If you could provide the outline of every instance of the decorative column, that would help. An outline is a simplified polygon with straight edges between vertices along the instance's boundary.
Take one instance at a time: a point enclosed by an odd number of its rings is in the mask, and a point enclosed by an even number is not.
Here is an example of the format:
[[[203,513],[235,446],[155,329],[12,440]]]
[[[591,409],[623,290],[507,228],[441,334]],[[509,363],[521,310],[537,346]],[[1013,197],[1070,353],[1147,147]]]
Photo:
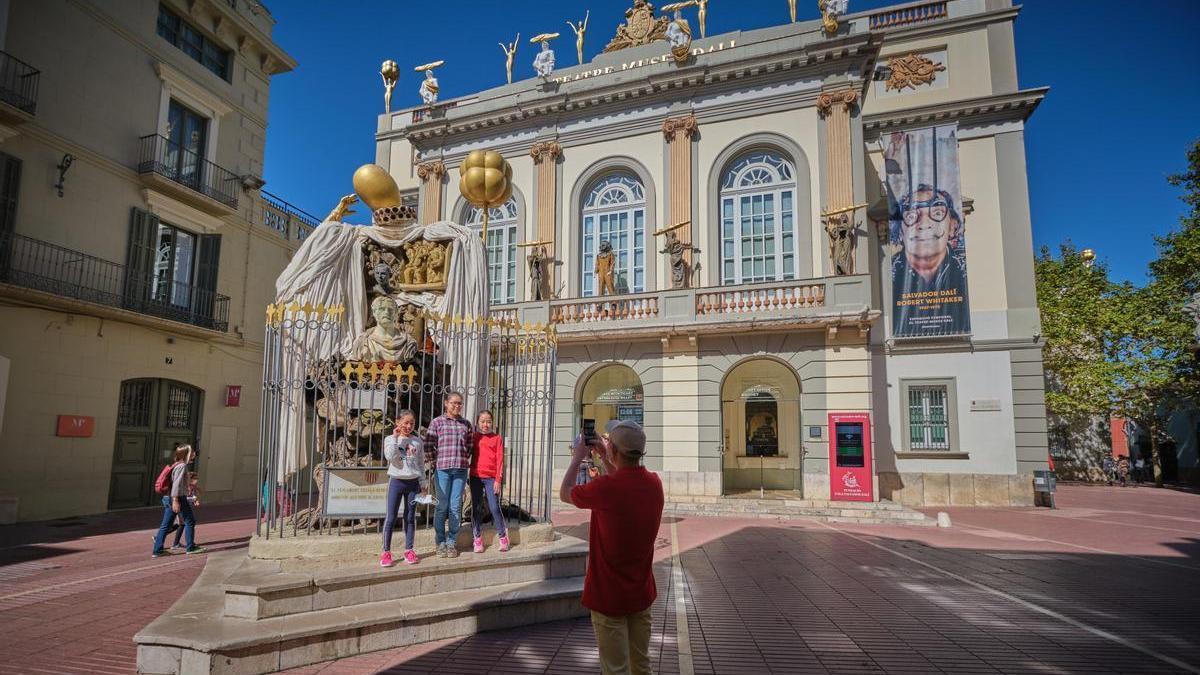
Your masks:
[[[417,173],[422,183],[422,199],[419,224],[428,224],[436,222],[442,219],[442,180],[445,174],[445,165],[440,159],[418,164]]]
[[[669,170],[668,203],[671,222],[661,225],[664,229],[683,222],[689,223],[675,231],[680,243],[685,246],[684,254],[688,270],[694,270],[691,245],[693,241],[692,210],[692,140],[699,127],[695,116],[690,114],[685,116],[665,119],[662,129],[668,146]],[[690,279],[686,279],[684,286],[691,286]]]
[[[547,242],[544,246],[545,255],[542,279],[543,287],[541,297],[550,299],[557,288],[556,273],[556,252],[555,248],[556,232],[557,176],[557,159],[562,153],[562,148],[557,141],[549,140],[534,144],[530,151],[536,170],[536,200],[534,221],[536,228],[536,241]],[[531,291],[530,297],[537,297]]]
[[[817,106],[818,112],[825,120],[826,144],[826,179],[825,202],[822,220],[829,239],[831,268],[835,275],[854,274],[854,259],[857,227],[853,213],[863,205],[854,205],[853,155],[851,141],[851,114],[858,100],[857,89],[845,89],[837,91],[823,93],[818,97]]]

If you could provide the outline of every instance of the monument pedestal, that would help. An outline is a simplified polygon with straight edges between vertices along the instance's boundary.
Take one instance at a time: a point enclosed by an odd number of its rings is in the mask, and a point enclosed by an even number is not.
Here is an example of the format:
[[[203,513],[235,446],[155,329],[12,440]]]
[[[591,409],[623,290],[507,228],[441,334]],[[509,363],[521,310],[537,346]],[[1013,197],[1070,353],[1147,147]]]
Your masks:
[[[140,673],[263,673],[417,643],[587,615],[580,603],[588,544],[580,539],[554,533],[549,524],[512,528],[513,548],[502,554],[492,541],[484,554],[463,553],[457,558],[437,558],[430,544],[415,547],[422,558],[418,566],[399,563],[388,569],[378,567],[379,535],[359,535],[253,539],[249,551],[212,554],[201,576],[178,602],[135,636]],[[403,553],[403,531],[393,545],[393,551]]]

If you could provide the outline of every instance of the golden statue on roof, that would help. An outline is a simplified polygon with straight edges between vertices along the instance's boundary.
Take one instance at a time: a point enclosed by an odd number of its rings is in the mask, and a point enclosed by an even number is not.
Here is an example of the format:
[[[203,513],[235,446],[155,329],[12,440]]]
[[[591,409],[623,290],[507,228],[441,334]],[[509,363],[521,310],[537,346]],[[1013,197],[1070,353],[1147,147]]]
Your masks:
[[[616,51],[627,48],[645,45],[657,40],[666,40],[666,33],[670,20],[666,17],[654,17],[654,5],[646,0],[635,0],[633,6],[625,11],[626,23],[618,26],[616,35],[604,49],[604,53]]]

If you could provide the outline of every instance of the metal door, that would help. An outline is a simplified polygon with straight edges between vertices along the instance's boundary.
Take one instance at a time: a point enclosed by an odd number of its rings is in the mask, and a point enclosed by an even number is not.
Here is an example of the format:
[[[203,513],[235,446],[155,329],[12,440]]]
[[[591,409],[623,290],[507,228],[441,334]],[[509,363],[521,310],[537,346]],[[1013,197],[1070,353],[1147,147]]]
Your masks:
[[[153,483],[159,471],[171,461],[174,448],[179,443],[197,444],[200,412],[203,394],[202,390],[180,382],[146,378],[122,382],[119,399],[117,430],[108,508],[113,509],[148,506],[158,502],[153,489]]]

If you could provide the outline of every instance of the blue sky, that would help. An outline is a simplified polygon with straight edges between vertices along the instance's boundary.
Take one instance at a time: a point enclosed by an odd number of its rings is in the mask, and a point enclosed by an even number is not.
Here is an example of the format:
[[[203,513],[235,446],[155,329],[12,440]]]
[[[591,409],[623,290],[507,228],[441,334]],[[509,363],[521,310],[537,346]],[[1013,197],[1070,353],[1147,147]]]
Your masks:
[[[1184,206],[1165,177],[1184,168],[1186,146],[1200,136],[1200,86],[1195,57],[1200,0],[1163,0],[1133,4],[1114,0],[1029,0],[1015,24],[1020,87],[1050,86],[1052,90],[1027,125],[1026,144],[1035,247],[1070,240],[1080,247],[1093,247],[1117,278],[1143,282],[1147,263],[1154,255],[1152,236],[1176,227]],[[540,32],[563,32],[556,44],[560,64],[574,65],[574,39],[564,21],[580,19],[591,9],[585,58],[599,52],[611,37],[630,0],[472,1],[376,1],[269,0],[276,21],[275,40],[299,61],[299,68],[272,81],[265,175],[268,190],[321,217],[350,189],[352,170],[374,159],[373,132],[383,106],[379,64],[390,57],[401,65],[401,78],[393,98],[393,108],[415,106],[420,78],[410,68],[439,58],[447,61],[438,73],[443,99],[467,94],[504,83],[503,55],[497,43],[523,35],[513,72],[516,78],[531,76],[535,49],[527,39]],[[708,35],[787,22],[787,0],[716,0],[709,5]],[[854,12],[895,4],[885,0],[850,0]],[[799,0],[799,19],[816,18],[815,0]]]

